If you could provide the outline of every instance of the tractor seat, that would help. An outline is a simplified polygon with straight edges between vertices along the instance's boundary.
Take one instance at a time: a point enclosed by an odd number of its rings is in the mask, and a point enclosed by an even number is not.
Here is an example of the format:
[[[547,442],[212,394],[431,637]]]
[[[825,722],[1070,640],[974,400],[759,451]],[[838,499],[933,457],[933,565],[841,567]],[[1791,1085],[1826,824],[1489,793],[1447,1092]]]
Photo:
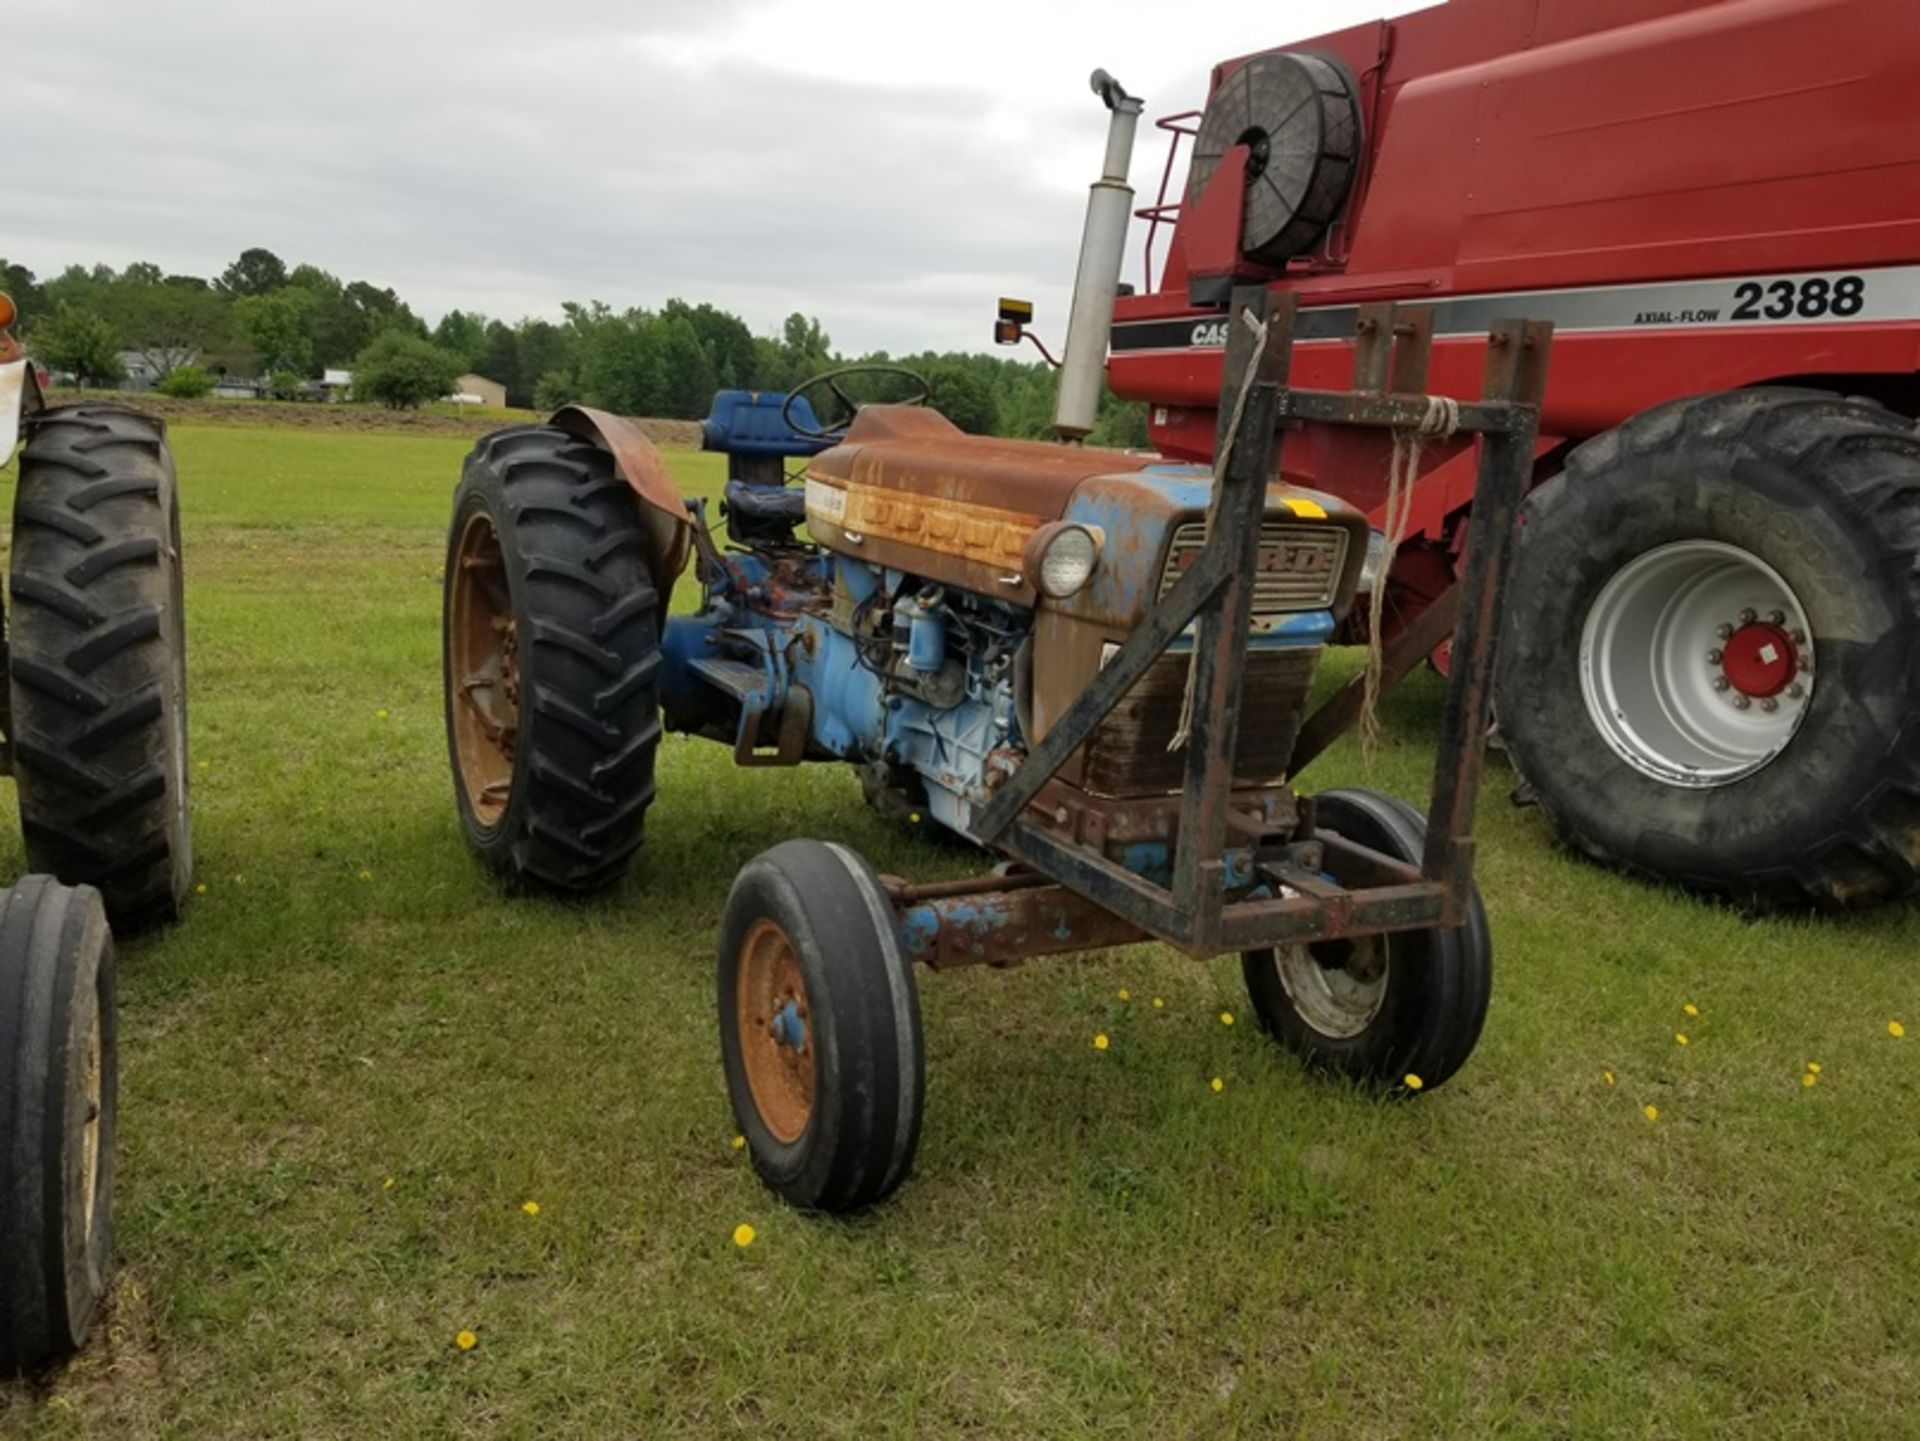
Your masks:
[[[872,405],[861,408],[839,444],[815,457],[808,466],[808,475],[849,485],[875,487],[907,495],[987,507],[1045,521],[1062,519],[1077,488],[1090,477],[1135,472],[1157,462],[1157,457],[1031,441],[1011,440],[968,435],[935,410],[920,406]]]

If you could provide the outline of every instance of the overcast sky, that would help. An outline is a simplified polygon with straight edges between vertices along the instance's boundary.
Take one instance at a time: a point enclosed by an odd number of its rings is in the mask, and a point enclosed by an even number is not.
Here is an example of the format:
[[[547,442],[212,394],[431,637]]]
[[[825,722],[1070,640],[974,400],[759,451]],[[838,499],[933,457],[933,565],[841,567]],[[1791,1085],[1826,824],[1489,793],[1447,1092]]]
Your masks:
[[[983,0],[934,6],[849,0],[327,0],[304,6],[248,0],[6,0],[6,65],[12,132],[0,197],[0,255],[45,274],[71,263],[154,261],[169,271],[214,274],[247,245],[395,289],[430,320],[455,307],[503,317],[555,313],[566,298],[652,307],[675,295],[721,304],[764,332],[794,309],[817,315],[842,350],[983,347],[996,295],[1031,295],[1043,335],[1061,335],[1086,189],[1098,169],[1106,118],[1085,77],[1102,65],[1147,100],[1147,118],[1201,105],[1212,62],[1414,6],[1401,0],[1173,4],[1140,0]],[[1132,183],[1150,199],[1165,159],[1160,133],[1143,126]]]

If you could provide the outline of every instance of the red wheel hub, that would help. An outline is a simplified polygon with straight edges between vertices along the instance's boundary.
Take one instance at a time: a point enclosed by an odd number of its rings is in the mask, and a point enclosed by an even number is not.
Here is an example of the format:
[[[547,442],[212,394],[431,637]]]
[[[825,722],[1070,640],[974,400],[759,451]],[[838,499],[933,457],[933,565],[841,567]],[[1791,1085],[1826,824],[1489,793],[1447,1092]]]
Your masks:
[[[1790,636],[1781,627],[1765,621],[1752,621],[1741,626],[1724,642],[1722,668],[1731,685],[1746,696],[1763,699],[1777,696],[1790,685],[1799,669],[1799,657]]]

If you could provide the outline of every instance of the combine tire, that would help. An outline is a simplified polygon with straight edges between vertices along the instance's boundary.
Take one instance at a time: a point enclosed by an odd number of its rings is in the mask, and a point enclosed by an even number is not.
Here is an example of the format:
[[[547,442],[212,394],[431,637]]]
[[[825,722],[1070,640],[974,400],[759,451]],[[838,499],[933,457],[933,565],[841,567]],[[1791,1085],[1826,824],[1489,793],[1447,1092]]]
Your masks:
[[[108,405],[75,405],[37,416],[20,464],[10,568],[9,686],[10,735],[28,863],[32,869],[99,889],[113,923],[123,934],[176,917],[191,878],[184,618],[178,501],[174,469],[159,421]]]
[[[654,760],[661,733],[659,602],[648,577],[636,501],[604,451],[552,427],[526,426],[490,434],[470,453],[455,499],[445,579],[443,647],[446,721],[457,803],[465,836],[473,850],[513,885],[581,893],[616,882],[641,842],[645,811],[654,796]]]
[[[868,863],[842,846],[797,839],[765,851],[740,871],[728,900],[719,947],[717,988],[723,1063],[733,1109],[759,1175],[768,1187],[796,1206],[830,1212],[856,1211],[885,1199],[906,1177],[917,1149],[924,1100],[924,1064],[917,991],[911,967],[899,951],[892,906]]]
[[[69,888],[43,876],[28,876],[0,894],[0,1375],[31,1369],[63,1359],[83,1344],[109,1279],[116,1084],[113,948],[100,896],[91,887]]]
[[[1680,402],[1644,414],[1572,452],[1565,473],[1531,497],[1513,579],[1500,674],[1500,723],[1513,759],[1563,841],[1599,861],[1755,909],[1858,906],[1913,891],[1920,869],[1920,468],[1920,436],[1911,422],[1870,402],[1771,387]]]
[[[1243,953],[1243,972],[1261,1027],[1313,1069],[1395,1095],[1435,1087],[1453,1076],[1472,1052],[1481,1033],[1491,994],[1491,942],[1477,890],[1473,892],[1467,923],[1454,929],[1431,929]],[[1404,801],[1356,788],[1326,792],[1314,797],[1316,824],[1381,853],[1418,865],[1427,835],[1424,818]]]

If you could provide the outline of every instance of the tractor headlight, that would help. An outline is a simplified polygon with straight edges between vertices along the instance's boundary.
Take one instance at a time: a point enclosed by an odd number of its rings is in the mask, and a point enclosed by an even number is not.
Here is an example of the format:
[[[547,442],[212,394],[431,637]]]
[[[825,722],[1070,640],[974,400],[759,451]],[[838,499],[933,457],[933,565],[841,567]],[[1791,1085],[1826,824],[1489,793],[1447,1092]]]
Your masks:
[[[1356,590],[1361,594],[1370,594],[1379,580],[1382,563],[1385,558],[1385,536],[1380,530],[1370,530],[1365,557]]]
[[[1036,530],[1025,547],[1023,570],[1028,583],[1042,594],[1053,599],[1063,599],[1076,593],[1086,585],[1097,566],[1102,537],[1096,528],[1070,522],[1052,522]]]

